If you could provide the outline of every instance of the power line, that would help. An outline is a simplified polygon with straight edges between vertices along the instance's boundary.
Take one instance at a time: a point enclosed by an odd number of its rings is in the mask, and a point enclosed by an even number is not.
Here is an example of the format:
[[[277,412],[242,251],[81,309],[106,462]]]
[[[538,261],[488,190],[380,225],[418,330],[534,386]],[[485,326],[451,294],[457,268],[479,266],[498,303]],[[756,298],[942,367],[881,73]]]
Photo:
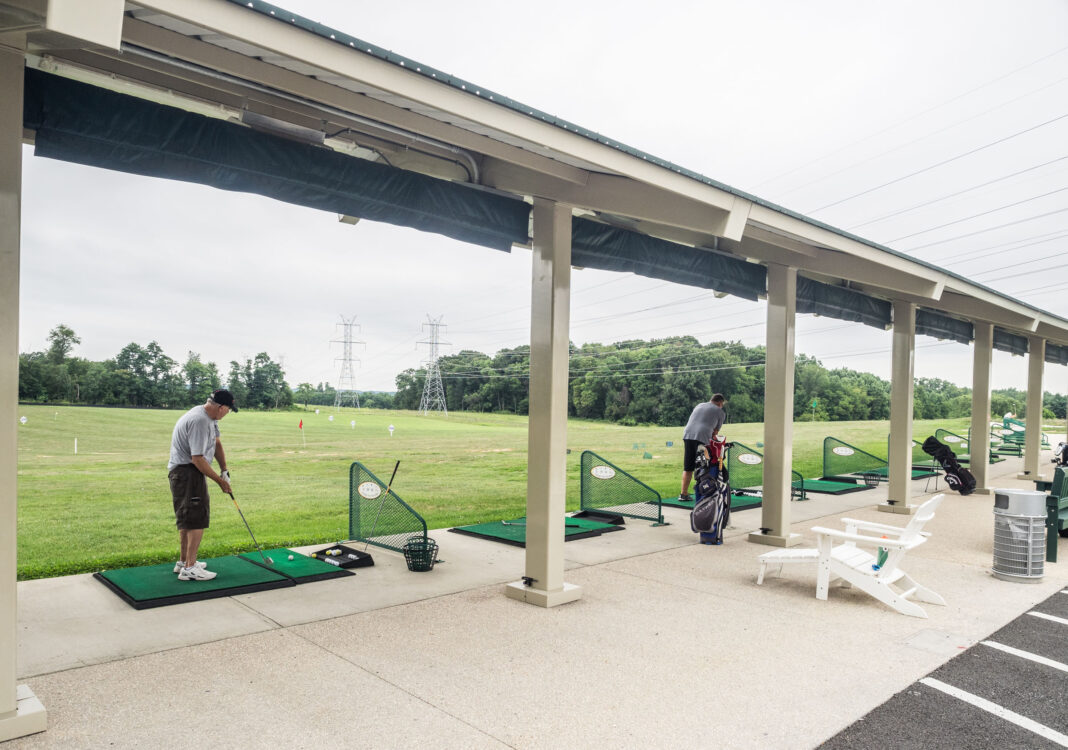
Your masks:
[[[985,233],[999,229],[1024,223],[1038,219],[1068,211],[1068,208],[1064,208],[1053,211],[998,225],[934,242],[910,248],[905,251],[910,253],[949,242]]]
[[[942,257],[939,261],[944,262],[964,258],[979,258],[986,256],[978,254],[989,250],[994,251],[1008,247],[1017,243],[1026,243],[1018,245],[1013,250],[1044,243],[1068,236],[1068,230],[1059,229],[1054,231],[1039,235],[1033,235],[1029,237],[1016,239],[1001,243],[963,252],[953,255]]]
[[[804,213],[813,214],[841,204],[919,175],[945,165],[975,154],[1015,138],[1059,121],[1068,118],[1068,112],[1052,119],[1001,138],[921,169],[873,187],[868,189],[817,208],[808,210]]]
[[[855,225],[848,227],[850,231],[931,205],[1009,179],[1063,160],[1068,159],[1068,154],[1037,165],[965,189],[883,215]]]
[[[1068,79],[1066,77],[995,106],[982,112],[955,122],[947,126],[893,147],[818,178],[802,184],[783,193],[778,194],[777,197],[788,195],[801,189],[823,181],[913,145],[919,142],[953,129],[959,126],[989,114],[1052,87],[1059,85]]]
[[[994,208],[966,217],[948,222],[932,227],[888,240],[886,244],[900,241],[950,226],[978,218],[1003,210],[1014,207],[1055,194],[1068,191],[1068,187],[1063,187],[1058,189],[1017,201]]]
[[[755,186],[757,188],[782,177],[787,176],[816,163],[899,127],[907,123],[924,116],[1020,72],[1034,66],[1068,50],[1066,46],[995,78],[936,105],[897,122],[885,128],[803,164],[788,171],[767,179]]]

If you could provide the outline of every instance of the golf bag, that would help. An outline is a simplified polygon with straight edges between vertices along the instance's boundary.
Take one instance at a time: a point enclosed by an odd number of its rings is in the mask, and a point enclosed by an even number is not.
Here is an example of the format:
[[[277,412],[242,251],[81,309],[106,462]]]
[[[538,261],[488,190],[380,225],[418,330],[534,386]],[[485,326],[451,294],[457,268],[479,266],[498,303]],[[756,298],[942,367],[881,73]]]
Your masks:
[[[1055,465],[1063,467],[1068,466],[1068,443],[1060,442],[1053,451],[1053,455],[1051,460]]]
[[[695,476],[697,480],[695,491],[695,506],[691,513],[691,530],[701,535],[701,543],[722,545],[723,531],[729,522],[731,494],[728,473],[723,461],[723,454],[732,444],[724,442],[710,444],[707,449],[703,446],[698,452],[698,457],[705,456],[705,469],[700,474],[695,466]],[[717,461],[713,464],[711,456],[716,456]]]
[[[951,449],[933,436],[929,436],[922,445],[922,450],[933,457],[945,472],[945,479],[950,489],[956,491],[962,495],[972,494],[976,486],[976,480],[970,471],[960,465]]]

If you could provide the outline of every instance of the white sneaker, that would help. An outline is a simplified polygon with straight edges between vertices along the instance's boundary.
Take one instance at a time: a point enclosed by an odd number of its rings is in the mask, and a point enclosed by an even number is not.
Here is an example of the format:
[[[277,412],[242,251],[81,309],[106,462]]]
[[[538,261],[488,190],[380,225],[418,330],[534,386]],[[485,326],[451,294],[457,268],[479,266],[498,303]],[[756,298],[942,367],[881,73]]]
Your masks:
[[[181,562],[177,562],[174,567],[173,572],[176,573],[180,573],[184,566]],[[206,562],[200,561],[195,562],[195,566],[202,569],[206,569]]]
[[[185,568],[178,574],[178,581],[186,581],[191,580],[206,581],[214,578],[218,575],[214,572],[209,571],[204,568],[194,566],[190,568]]]

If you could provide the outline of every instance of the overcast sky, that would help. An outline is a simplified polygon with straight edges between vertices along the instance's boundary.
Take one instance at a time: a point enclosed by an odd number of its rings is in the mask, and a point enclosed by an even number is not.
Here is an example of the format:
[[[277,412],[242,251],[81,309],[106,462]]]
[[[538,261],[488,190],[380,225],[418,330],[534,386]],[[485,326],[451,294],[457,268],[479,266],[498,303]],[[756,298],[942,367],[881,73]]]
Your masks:
[[[543,2],[521,5],[496,1],[370,4],[326,0],[280,0],[280,6],[723,182],[958,273],[1063,317],[1068,311],[1068,8],[1064,0],[897,2],[763,0],[759,2]],[[33,157],[25,148],[20,351],[43,350],[49,329],[62,322],[83,338],[74,353],[92,359],[112,358],[126,343],[156,341],[180,363],[193,350],[226,372],[230,361],[265,352],[282,359],[290,385],[339,380],[339,315],[357,316],[358,389],[393,391],[395,374],[425,359],[422,325],[430,314],[446,323],[444,354],[470,348],[488,353],[529,342],[530,251],[502,253],[384,224],[340,225],[332,214],[195,185],[133,176]],[[578,343],[689,334],[701,339],[764,343],[764,305],[629,275],[586,270],[573,273],[571,338]],[[796,348],[833,368],[846,366],[890,377],[890,334],[857,324],[799,315]],[[918,336],[915,374],[971,385],[971,348]],[[1026,359],[994,352],[993,387],[1026,387]],[[1044,388],[1065,392],[1068,368],[1049,366]]]

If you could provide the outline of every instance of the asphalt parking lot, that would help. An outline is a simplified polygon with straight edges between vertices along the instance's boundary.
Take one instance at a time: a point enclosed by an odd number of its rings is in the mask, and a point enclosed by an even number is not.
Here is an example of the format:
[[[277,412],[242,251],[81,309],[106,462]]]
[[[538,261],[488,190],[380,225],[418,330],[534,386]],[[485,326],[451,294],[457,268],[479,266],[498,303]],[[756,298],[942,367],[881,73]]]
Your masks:
[[[854,750],[891,747],[900,750],[927,748],[1068,748],[1068,589],[1061,590],[991,635],[916,682],[820,746],[828,750]]]

